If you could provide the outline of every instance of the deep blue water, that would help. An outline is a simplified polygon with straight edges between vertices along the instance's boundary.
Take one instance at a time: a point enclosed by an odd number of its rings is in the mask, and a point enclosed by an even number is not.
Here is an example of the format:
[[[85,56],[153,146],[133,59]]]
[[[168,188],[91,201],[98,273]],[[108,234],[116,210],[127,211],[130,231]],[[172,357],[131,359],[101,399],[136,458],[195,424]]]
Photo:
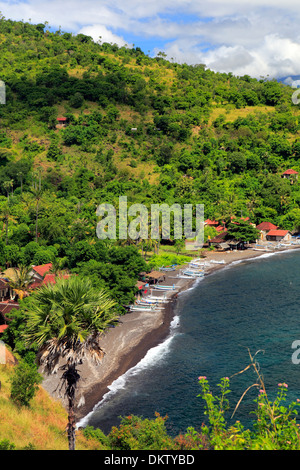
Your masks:
[[[168,416],[167,425],[169,433],[175,435],[191,426],[199,429],[205,418],[203,400],[197,396],[200,392],[198,376],[206,376],[213,391],[218,391],[217,385],[222,377],[229,377],[245,368],[249,363],[248,347],[253,356],[258,350],[264,350],[256,355],[263,375],[267,391],[274,397],[280,382],[288,383],[288,401],[300,398],[300,365],[292,364],[292,342],[300,339],[300,250],[267,257],[262,257],[225,268],[203,279],[192,289],[180,295],[177,303],[173,325],[170,331],[170,337],[161,345],[151,350],[140,364],[112,385],[112,390],[98,408],[89,415],[84,422],[108,433],[112,425],[120,424],[119,417],[133,414],[153,419],[155,411]],[[252,370],[236,376],[230,380],[231,393],[229,397],[232,412],[243,391],[257,380]],[[256,407],[253,401],[258,392],[253,387],[243,400],[232,422],[238,419],[246,426],[250,426],[254,416],[249,414]]]

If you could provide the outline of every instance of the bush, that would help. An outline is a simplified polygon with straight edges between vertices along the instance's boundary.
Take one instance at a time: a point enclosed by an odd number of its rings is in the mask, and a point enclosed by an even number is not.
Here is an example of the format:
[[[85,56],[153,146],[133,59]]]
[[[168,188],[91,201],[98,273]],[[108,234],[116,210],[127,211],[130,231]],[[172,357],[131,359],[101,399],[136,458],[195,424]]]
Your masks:
[[[253,429],[245,429],[238,420],[233,426],[228,426],[225,418],[226,412],[229,408],[229,402],[226,396],[229,392],[229,378],[227,377],[222,379],[219,385],[221,391],[220,396],[215,396],[211,393],[209,385],[206,377],[199,377],[199,383],[202,389],[202,394],[200,395],[206,403],[206,409],[205,413],[208,417],[208,423],[202,426],[202,431],[209,441],[210,447],[216,450],[300,450],[299,425],[296,420],[297,412],[296,407],[300,405],[299,401],[290,403],[287,407],[282,404],[286,399],[288,386],[284,383],[278,384],[278,389],[276,398],[272,401],[269,398],[262,377],[259,372],[259,366],[250,355],[251,359],[251,363],[245,368],[243,372],[253,367],[257,375],[258,380],[245,391],[237,404],[232,417],[240,404],[247,391],[253,387],[257,387],[259,391],[257,399],[254,401],[257,403],[256,420],[253,424]]]
[[[35,365],[29,363],[24,360],[22,360],[15,369],[13,376],[11,380],[11,399],[19,406],[29,406],[30,402],[33,398],[38,388],[38,386],[42,381],[42,376],[38,373],[37,368]]]

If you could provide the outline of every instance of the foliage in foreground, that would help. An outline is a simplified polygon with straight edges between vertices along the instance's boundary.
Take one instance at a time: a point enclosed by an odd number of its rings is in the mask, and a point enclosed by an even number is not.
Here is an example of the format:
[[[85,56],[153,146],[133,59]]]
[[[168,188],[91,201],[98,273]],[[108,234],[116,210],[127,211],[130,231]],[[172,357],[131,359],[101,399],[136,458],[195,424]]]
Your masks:
[[[170,449],[177,450],[300,450],[300,430],[297,421],[297,408],[300,403],[300,399],[285,406],[288,387],[286,383],[279,383],[276,399],[271,400],[268,396],[258,365],[251,356],[251,362],[244,370],[253,367],[257,375],[257,382],[252,385],[244,392],[235,409],[232,417],[249,389],[256,386],[259,390],[258,396],[255,400],[257,407],[255,412],[256,418],[253,422],[253,429],[245,429],[239,420],[233,425],[228,425],[226,418],[229,407],[229,402],[228,398],[230,381],[228,377],[222,378],[218,386],[221,393],[217,396],[213,396],[206,376],[199,377],[199,384],[201,388],[200,396],[205,402],[205,413],[207,417],[207,422],[202,424],[199,432],[192,427],[188,428],[186,433],[173,438],[168,436],[165,425],[166,417],[161,417],[158,413],[154,420],[144,419],[134,416],[123,418],[119,427],[113,427],[107,437],[100,430],[96,430],[91,427],[85,428],[84,433],[85,437],[91,437],[113,450],[166,450]]]

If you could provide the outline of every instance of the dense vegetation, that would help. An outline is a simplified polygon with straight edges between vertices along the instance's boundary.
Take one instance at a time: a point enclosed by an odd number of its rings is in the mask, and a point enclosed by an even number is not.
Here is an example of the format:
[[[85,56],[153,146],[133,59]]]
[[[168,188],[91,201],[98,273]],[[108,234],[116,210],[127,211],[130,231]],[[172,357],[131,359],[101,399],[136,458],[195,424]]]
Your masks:
[[[91,37],[80,34],[76,36],[62,31],[50,32],[48,25],[12,21],[0,17],[0,78],[6,84],[6,104],[0,105],[0,217],[2,221],[0,245],[0,267],[58,262],[61,268],[90,279],[96,288],[109,288],[121,314],[134,297],[138,273],[156,265],[157,253],[146,266],[144,254],[159,247],[146,240],[130,241],[99,240],[96,235],[96,207],[104,201],[118,207],[118,197],[126,195],[129,203],[143,203],[148,207],[154,203],[205,204],[205,218],[228,220],[231,215],[249,217],[255,224],[267,219],[282,228],[298,230],[300,226],[300,187],[296,179],[293,184],[280,175],[290,167],[300,172],[299,108],[291,102],[292,89],[276,81],[212,72],[203,64],[193,65],[179,64],[165,60],[162,53],[151,59],[138,47],[128,48],[106,43],[95,43]],[[22,356],[26,352],[21,337],[24,312],[20,309],[2,338]],[[68,119],[67,127],[57,127],[57,119],[61,115]],[[164,425],[159,417],[155,425]]]

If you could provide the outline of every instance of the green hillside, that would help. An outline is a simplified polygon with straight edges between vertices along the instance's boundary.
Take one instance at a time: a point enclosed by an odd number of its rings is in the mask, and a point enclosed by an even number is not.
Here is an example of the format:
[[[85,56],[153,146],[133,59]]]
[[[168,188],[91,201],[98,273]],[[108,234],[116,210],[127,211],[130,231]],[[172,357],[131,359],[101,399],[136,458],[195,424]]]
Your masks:
[[[0,22],[1,79],[6,83],[6,105],[1,105],[0,136],[1,159],[0,188],[3,196],[13,191],[15,197],[11,202],[14,217],[18,219],[17,206],[22,204],[29,216],[26,223],[30,228],[30,212],[25,202],[36,174],[40,174],[43,187],[48,196],[48,205],[55,204],[56,208],[70,204],[73,211],[80,204],[79,218],[86,209],[91,215],[84,220],[93,225],[94,205],[101,202],[112,202],[120,195],[126,194],[131,201],[149,203],[157,202],[204,203],[207,217],[222,217],[228,213],[249,215],[255,223],[267,218],[284,227],[292,229],[299,221],[298,204],[300,195],[297,184],[293,187],[281,178],[282,171],[291,167],[299,171],[298,108],[291,101],[292,90],[274,81],[260,80],[212,72],[203,65],[188,66],[166,61],[160,53],[156,59],[149,58],[138,47],[129,49],[106,43],[96,45],[89,36],[47,31],[47,26],[12,21],[2,18]],[[56,242],[55,235],[51,241],[47,229],[53,222],[50,215],[54,212],[52,207],[44,210],[39,225],[40,241]],[[56,119],[61,116],[67,117],[69,124],[63,129],[56,129]]]
[[[300,139],[299,106],[292,103],[292,89],[276,81],[212,72],[204,64],[190,65],[167,61],[162,53],[151,59],[138,47],[128,48],[106,43],[96,43],[88,36],[60,31],[51,32],[47,25],[13,21],[0,17],[0,79],[5,83],[6,101],[0,108],[0,265],[2,273],[8,267],[39,265],[51,262],[56,273],[63,270],[91,280],[94,288],[106,288],[117,304],[118,313],[123,314],[126,306],[134,301],[139,273],[151,268],[157,268],[157,258],[147,259],[146,253],[169,250],[166,264],[172,264],[176,250],[172,238],[159,246],[150,240],[99,240],[96,234],[96,209],[100,203],[111,203],[117,208],[120,196],[127,196],[129,204],[142,203],[149,207],[153,203],[204,204],[206,218],[229,221],[231,216],[249,217],[253,223],[268,221],[296,233],[300,226],[300,186],[296,177],[290,180],[281,176],[286,169],[300,170]],[[0,367],[0,378],[2,385],[0,399],[0,442],[7,439],[19,448],[42,448],[61,449],[66,445],[66,413],[61,407],[53,403],[41,388],[30,410],[19,411],[10,401],[9,377],[11,372],[6,366]],[[26,321],[26,300],[10,316],[9,326],[0,337],[18,357],[24,357],[28,351],[25,347],[23,334]],[[133,433],[144,426],[137,417],[129,417],[120,432],[124,438],[127,425]],[[91,440],[80,437],[77,448],[104,447],[102,434],[95,445],[91,429]],[[161,429],[161,446],[173,446],[173,441],[165,444],[164,419],[158,416],[151,426]],[[186,435],[187,443],[176,442],[176,448],[189,448],[199,436]],[[120,437],[114,429],[109,445]],[[187,260],[180,256],[178,262]]]
[[[88,36],[80,34],[76,36],[62,31],[50,32],[45,24],[34,25],[0,18],[0,77],[6,85],[6,104],[0,104],[0,214],[1,220],[0,267],[41,264],[60,258],[65,269],[92,277],[96,285],[109,285],[121,306],[132,300],[138,273],[145,268],[144,260],[130,241],[105,242],[98,239],[95,232],[97,222],[96,209],[100,203],[112,203],[117,207],[119,196],[126,195],[129,203],[140,202],[148,207],[154,203],[205,204],[205,218],[227,219],[232,215],[248,217],[256,224],[266,219],[285,229],[297,230],[300,223],[300,184],[282,178],[282,171],[291,168],[300,171],[299,108],[292,103],[292,89],[277,82],[212,72],[203,65],[182,65],[165,60],[162,52],[155,59],[146,56],[138,46],[131,49],[107,43],[97,44]],[[68,119],[66,124],[58,124],[61,117]],[[154,249],[148,243],[146,250]],[[145,248],[141,239],[139,247]]]

